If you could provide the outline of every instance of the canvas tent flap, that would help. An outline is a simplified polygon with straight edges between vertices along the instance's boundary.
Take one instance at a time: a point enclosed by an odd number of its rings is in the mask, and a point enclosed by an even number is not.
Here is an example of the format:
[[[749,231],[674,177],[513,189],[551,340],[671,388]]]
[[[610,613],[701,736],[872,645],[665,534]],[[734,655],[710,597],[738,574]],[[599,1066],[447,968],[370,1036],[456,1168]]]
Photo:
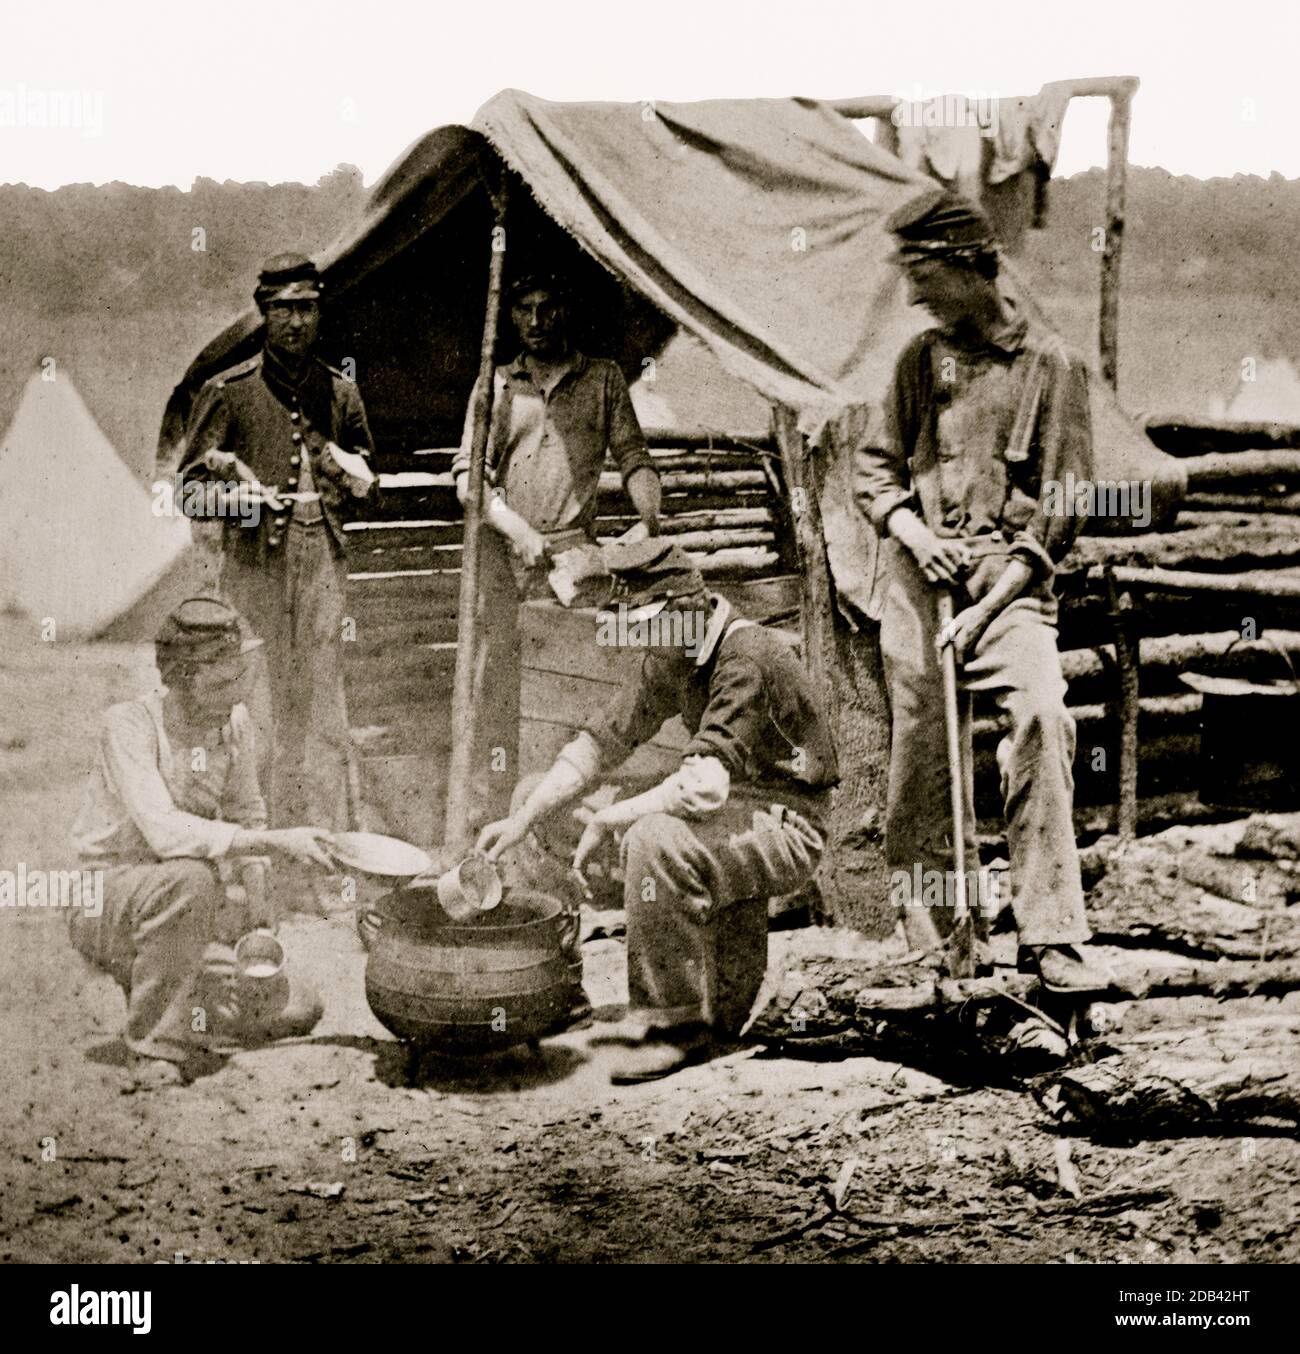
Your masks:
[[[823,105],[805,99],[716,101],[688,104],[557,104],[507,90],[482,107],[473,123],[528,186],[546,212],[593,256],[707,345],[726,369],[773,400],[795,409],[809,430],[846,405],[879,398],[897,352],[913,327],[899,301],[890,237],[880,227],[887,216],[932,184],[871,143],[851,123]]]
[[[328,286],[327,334],[352,356],[381,449],[439,445],[428,438],[456,438],[476,369],[491,213],[480,170],[498,155],[528,190],[512,197],[508,267],[524,267],[539,246],[610,281],[636,303],[622,317],[611,311],[592,351],[614,356],[630,374],[661,348],[668,323],[702,342],[709,361],[766,399],[796,410],[802,430],[834,457],[847,443],[836,430],[846,417],[870,426],[887,392],[897,354],[929,319],[907,301],[884,220],[933,182],[866,138],[852,122],[825,105],[801,99],[715,101],[687,104],[554,103],[507,90],[480,109],[473,126],[436,128],[409,148],[374,190],[361,221],[320,260]],[[1181,468],[1133,427],[1107,386],[1093,383],[1099,479],[1153,481],[1157,508],[1174,509],[1185,488]],[[172,400],[162,442],[169,449],[179,437],[188,401],[202,379],[239,360],[257,339],[258,316],[250,311],[203,351]],[[845,540],[831,543],[831,565],[845,597],[871,592],[867,578],[848,579],[839,560],[862,556],[855,508],[843,500],[830,515],[841,523]],[[1005,286],[1025,308],[1044,319],[1010,267]]]
[[[723,367],[767,397],[797,411],[800,427],[830,457],[822,505],[831,572],[846,615],[876,616],[877,541],[852,503],[848,483],[849,427],[880,429],[879,413],[899,351],[930,320],[907,301],[884,220],[934,182],[870,142],[850,121],[820,103],[799,99],[660,104],[556,104],[508,89],[482,107],[473,123],[525,183],[548,215],[606,267],[705,343]],[[1182,469],[1134,428],[1107,385],[1093,380],[1093,411],[1099,479],[1150,483],[1157,521],[1169,519],[1186,489]],[[1007,291],[1042,324],[1051,325],[1011,268],[1003,277]]]

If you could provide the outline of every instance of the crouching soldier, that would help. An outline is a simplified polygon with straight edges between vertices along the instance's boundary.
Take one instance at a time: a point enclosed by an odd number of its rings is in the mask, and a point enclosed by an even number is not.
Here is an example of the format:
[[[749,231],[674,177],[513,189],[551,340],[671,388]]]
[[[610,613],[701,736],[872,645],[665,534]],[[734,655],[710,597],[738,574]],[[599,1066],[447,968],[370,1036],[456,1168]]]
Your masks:
[[[781,636],[737,615],[726,600],[705,590],[702,577],[679,548],[655,540],[605,551],[618,596],[616,632],[652,637],[638,675],[571,741],[512,816],[483,828],[477,847],[493,859],[557,815],[678,715],[690,734],[679,768],[658,786],[598,810],[584,828],[572,861],[579,872],[610,834],[620,836],[627,937],[630,1020],[640,1037],[610,1078],[617,1083],[654,1080],[711,1055],[716,1036],[736,1033],[749,1012],[767,967],[767,898],[793,892],[810,880],[824,850],[822,820],[828,791],[837,781],[836,760],[824,713],[792,648]]]
[[[296,981],[279,1011],[240,1015],[238,986],[229,984],[218,1009],[206,1010],[204,993],[221,985],[204,983],[205,958],[223,959],[215,942],[223,896],[219,863],[267,853],[329,870],[324,831],[304,826],[266,831],[266,808],[258,786],[252,724],[245,703],[251,681],[250,652],[263,641],[244,638],[237,612],[216,598],[193,598],[181,604],[165,621],[156,640],[156,659],[166,690],[113,706],[104,715],[98,753],[72,833],[84,869],[102,871],[102,908],[96,917],[78,908],[70,917],[71,941],[85,958],[117,979],[127,996],[126,1035],[137,1088],[155,1088],[186,1081],[205,1066],[216,1047],[308,1033],[322,1013],[317,994]],[[265,914],[247,918],[249,926],[271,921]],[[232,973],[227,950],[223,969]]]

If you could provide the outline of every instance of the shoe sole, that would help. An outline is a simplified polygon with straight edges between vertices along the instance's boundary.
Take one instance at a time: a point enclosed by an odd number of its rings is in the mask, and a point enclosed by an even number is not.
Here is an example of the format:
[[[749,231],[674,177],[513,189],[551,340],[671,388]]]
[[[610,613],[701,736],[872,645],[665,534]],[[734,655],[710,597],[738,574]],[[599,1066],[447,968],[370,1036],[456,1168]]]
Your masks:
[[[696,1049],[692,1049],[684,1060],[669,1068],[642,1073],[611,1071],[610,1076],[610,1083],[614,1085],[626,1085],[639,1084],[662,1079],[675,1074],[689,1067],[709,1060],[712,1055],[710,1045],[703,1045]]]

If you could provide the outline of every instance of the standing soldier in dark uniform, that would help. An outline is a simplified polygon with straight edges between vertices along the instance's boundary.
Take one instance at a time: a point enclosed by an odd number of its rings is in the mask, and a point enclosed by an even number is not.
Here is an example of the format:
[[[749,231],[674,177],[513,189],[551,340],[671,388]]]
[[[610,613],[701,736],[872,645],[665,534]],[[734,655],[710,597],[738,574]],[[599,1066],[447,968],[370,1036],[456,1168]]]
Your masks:
[[[363,461],[374,448],[357,386],[313,354],[320,322],[321,281],[315,263],[299,254],[280,254],[266,261],[254,297],[265,319],[264,351],[207,382],[198,396],[187,430],[182,476],[257,483],[262,512],[251,525],[229,516],[224,527],[220,589],[264,643],[275,741],[269,797],[273,825],[307,822],[345,831],[357,807],[350,803],[352,753],[344,687],[342,653],[346,583],[344,513],[351,502],[372,492],[376,482]]]

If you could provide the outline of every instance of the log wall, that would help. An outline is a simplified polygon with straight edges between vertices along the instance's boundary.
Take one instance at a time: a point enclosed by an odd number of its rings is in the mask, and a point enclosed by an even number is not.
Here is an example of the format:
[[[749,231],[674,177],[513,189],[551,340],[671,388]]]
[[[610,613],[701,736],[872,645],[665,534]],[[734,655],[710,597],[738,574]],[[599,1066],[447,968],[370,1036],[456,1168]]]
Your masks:
[[[451,450],[431,450],[402,457],[403,472],[385,475],[381,508],[348,528],[348,613],[356,625],[346,669],[350,719],[362,752],[370,823],[429,844],[440,817],[451,745],[450,698],[455,659],[463,516],[451,482]],[[798,603],[789,586],[790,559],[785,546],[778,472],[772,468],[770,436],[715,438],[647,432],[663,481],[664,530],[693,555],[711,585],[732,596],[757,619],[790,612]],[[575,726],[591,693],[562,689],[546,677],[582,676],[566,672],[564,631],[546,628],[532,650],[524,683],[523,771],[534,770],[545,749],[563,745],[562,730]],[[617,536],[637,520],[616,472],[608,469],[601,479],[597,532],[603,537]],[[591,645],[592,613],[572,617]]]

